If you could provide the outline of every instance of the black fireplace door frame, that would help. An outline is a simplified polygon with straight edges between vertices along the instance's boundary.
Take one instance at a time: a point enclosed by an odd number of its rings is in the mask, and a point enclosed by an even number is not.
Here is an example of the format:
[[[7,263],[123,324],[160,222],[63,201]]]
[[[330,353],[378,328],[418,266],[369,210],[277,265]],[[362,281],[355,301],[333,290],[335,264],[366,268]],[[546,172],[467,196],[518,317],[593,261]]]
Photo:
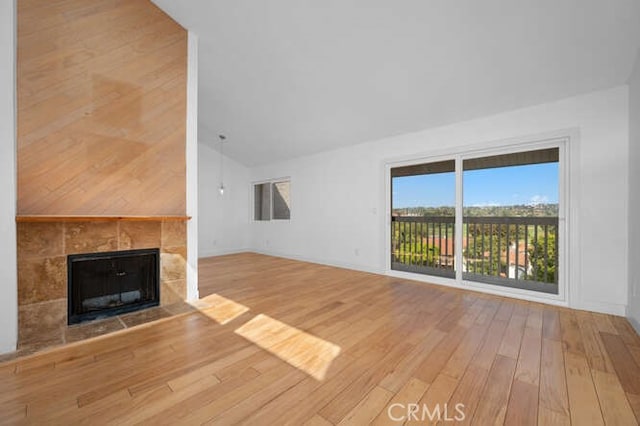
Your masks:
[[[160,251],[157,247],[152,249],[142,249],[118,251],[93,253],[87,253],[68,255],[67,260],[67,301],[68,309],[67,314],[68,324],[70,325],[101,318],[105,318],[139,310],[159,305],[160,297]],[[119,260],[139,256],[152,256],[153,264],[150,278],[152,281],[152,297],[135,302],[109,308],[102,308],[98,310],[80,313],[74,312],[73,294],[73,267],[80,262],[97,260],[108,261],[113,261],[115,265]],[[124,275],[119,269],[114,267],[112,280]]]

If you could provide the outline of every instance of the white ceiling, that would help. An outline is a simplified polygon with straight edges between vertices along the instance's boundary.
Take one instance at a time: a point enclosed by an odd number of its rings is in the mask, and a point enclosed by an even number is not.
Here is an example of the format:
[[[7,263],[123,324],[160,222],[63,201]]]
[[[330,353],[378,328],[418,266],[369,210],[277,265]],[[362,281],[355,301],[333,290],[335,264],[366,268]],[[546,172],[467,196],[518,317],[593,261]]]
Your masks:
[[[228,136],[225,153],[248,166],[284,159],[473,118],[627,83],[640,41],[640,0],[270,0],[153,0],[181,24],[199,35],[199,140],[217,148],[217,133]]]

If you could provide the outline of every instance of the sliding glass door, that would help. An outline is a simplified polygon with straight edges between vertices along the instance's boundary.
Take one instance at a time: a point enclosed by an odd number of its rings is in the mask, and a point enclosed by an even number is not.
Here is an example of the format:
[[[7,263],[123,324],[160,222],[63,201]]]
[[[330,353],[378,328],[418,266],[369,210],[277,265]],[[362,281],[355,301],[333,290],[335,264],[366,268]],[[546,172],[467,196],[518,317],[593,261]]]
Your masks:
[[[487,155],[459,154],[446,161],[431,162],[391,168],[391,269],[396,270],[456,279],[460,282],[472,282],[528,290],[550,294],[559,294],[559,246],[562,238],[559,229],[561,180],[560,145],[548,147],[515,151]],[[461,218],[456,217],[456,210]]]
[[[557,269],[559,168],[559,148],[546,149],[472,158],[463,160],[463,278],[467,280],[556,294],[558,293]]]
[[[396,270],[448,277],[455,277],[455,196],[456,192],[455,171],[455,161],[450,160],[391,169],[392,200],[391,235],[392,246],[391,253],[391,267]]]

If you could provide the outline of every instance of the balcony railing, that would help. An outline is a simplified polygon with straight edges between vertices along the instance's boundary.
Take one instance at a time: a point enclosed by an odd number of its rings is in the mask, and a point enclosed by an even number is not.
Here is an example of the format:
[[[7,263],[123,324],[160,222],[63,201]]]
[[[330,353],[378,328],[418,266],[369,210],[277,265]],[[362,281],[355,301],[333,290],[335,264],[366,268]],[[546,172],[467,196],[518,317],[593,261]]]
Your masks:
[[[462,235],[462,278],[467,280],[556,294],[558,290],[558,217],[479,217],[465,216],[463,220]],[[457,267],[455,257],[455,217],[411,216],[393,216],[391,226],[391,267],[395,270],[454,278]]]

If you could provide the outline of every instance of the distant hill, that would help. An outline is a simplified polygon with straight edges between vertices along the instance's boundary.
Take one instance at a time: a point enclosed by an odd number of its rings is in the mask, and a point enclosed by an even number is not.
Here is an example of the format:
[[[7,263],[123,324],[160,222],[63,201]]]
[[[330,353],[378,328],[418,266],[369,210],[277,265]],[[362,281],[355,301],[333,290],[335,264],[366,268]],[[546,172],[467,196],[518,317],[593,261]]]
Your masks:
[[[464,216],[470,216],[474,217],[483,216],[512,217],[558,217],[558,204],[547,203],[547,204],[498,206],[483,206],[465,207],[463,212]],[[393,209],[393,214],[397,216],[455,216],[455,208],[452,206],[441,206],[439,207],[415,207],[399,208]]]

